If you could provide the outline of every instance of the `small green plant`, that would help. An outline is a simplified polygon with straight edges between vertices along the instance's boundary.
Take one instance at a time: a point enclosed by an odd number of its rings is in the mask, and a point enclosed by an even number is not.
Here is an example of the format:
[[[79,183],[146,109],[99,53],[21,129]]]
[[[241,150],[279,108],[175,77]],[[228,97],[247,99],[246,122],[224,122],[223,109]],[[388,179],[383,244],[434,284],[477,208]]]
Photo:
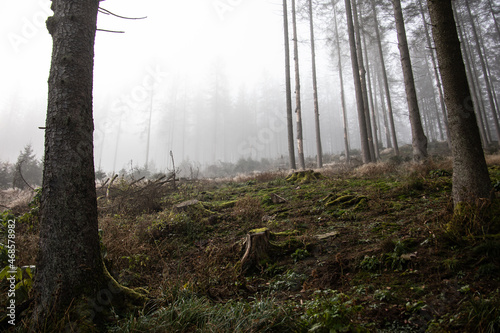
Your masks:
[[[374,295],[373,294],[374,299],[381,301],[389,302],[389,301],[393,300],[393,293],[391,290],[387,289],[383,290],[375,290]]]
[[[291,253],[292,260],[293,258],[295,262],[297,262],[306,258],[310,256],[310,254],[306,249],[302,249],[298,248],[292,255]]]
[[[431,170],[429,173],[429,177],[432,178],[446,177],[450,177],[451,175],[448,171],[440,169],[435,169],[437,170]]]
[[[304,303],[305,312],[301,318],[301,326],[310,332],[367,332],[364,328],[356,324],[355,320],[362,309],[362,305],[356,305],[355,302],[346,295],[335,290],[324,290],[315,292],[313,300]]]
[[[411,242],[398,240],[399,241],[394,242],[394,248],[392,252],[386,253],[383,256],[383,261],[387,267],[395,271],[401,271],[405,269],[407,265],[408,261],[408,257],[403,255],[411,251],[409,244]]]
[[[378,257],[374,255],[370,256],[366,255],[359,265],[361,269],[365,270],[366,271],[375,271],[379,270],[381,266],[381,262]]]
[[[451,259],[447,259],[443,260],[442,265],[448,270],[452,272],[455,272],[459,266],[459,261],[455,258],[449,258]]]
[[[123,256],[122,259],[127,259],[129,264],[128,269],[133,270],[131,271],[138,270],[139,270],[145,267],[149,264],[150,258],[150,257],[144,254],[134,254],[136,255],[128,256]]]
[[[298,291],[302,288],[302,284],[306,281],[307,275],[297,273],[292,271],[289,271],[283,274],[277,275],[269,285],[271,292],[288,291]]]

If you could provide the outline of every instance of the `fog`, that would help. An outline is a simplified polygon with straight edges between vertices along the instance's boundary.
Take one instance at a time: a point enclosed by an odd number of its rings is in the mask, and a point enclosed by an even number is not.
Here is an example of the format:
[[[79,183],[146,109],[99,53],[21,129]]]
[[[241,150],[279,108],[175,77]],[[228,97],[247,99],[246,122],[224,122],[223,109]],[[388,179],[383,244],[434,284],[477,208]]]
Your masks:
[[[282,6],[279,0],[228,0],[152,1],[107,0],[100,7],[122,16],[146,19],[126,20],[99,12],[98,28],[122,33],[98,31],[95,44],[94,99],[95,141],[95,167],[108,172],[139,166],[161,171],[171,168],[171,151],[177,163],[191,161],[205,165],[218,162],[235,162],[241,158],[282,158],[285,164],[287,155]],[[1,3],[0,88],[0,138],[1,142],[0,161],[15,162],[19,151],[30,142],[39,158],[43,155],[43,130],[47,101],[47,81],[50,65],[52,41],[45,27],[45,19],[51,14],[49,0],[26,0]],[[325,154],[339,154],[343,149],[343,135],[337,70],[320,27],[318,31],[317,54],[322,136]],[[303,101],[305,156],[315,156],[313,110],[308,27],[304,21],[299,28]],[[350,70],[346,68],[350,130],[352,148],[357,148],[359,139],[356,133],[357,124]],[[404,134],[407,124],[399,119],[398,130]],[[348,57],[343,60],[347,68]]]

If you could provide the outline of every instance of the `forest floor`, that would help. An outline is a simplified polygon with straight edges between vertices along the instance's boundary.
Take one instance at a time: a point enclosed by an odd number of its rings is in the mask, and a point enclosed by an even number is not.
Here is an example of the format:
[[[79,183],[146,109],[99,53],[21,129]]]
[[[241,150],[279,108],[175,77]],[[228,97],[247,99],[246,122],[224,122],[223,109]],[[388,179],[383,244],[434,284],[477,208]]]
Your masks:
[[[422,165],[394,160],[355,168],[339,164],[325,169],[292,175],[282,172],[258,174],[227,180],[205,180],[181,181],[176,184],[151,181],[133,184],[124,180],[115,182],[106,199],[106,188],[98,189],[104,261],[112,275],[125,286],[146,289],[154,304],[135,315],[119,317],[108,327],[110,332],[308,332],[498,332],[500,328],[500,234],[459,235],[447,227],[453,216],[451,193],[451,160],[436,155],[432,161]],[[36,226],[21,226],[17,230],[20,265],[35,264],[37,243]],[[269,237],[268,247],[251,263],[240,263],[245,251],[247,234],[262,232]],[[500,187],[500,155],[491,155],[487,157],[492,181],[498,191]],[[480,219],[473,213],[467,218]]]

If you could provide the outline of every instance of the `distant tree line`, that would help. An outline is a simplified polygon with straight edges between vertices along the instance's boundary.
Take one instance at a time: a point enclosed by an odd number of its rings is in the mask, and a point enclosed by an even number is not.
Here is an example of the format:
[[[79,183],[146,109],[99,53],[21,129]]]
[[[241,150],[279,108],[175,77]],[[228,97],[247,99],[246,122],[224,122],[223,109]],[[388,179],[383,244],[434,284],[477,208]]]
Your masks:
[[[20,152],[15,165],[8,162],[0,162],[0,189],[6,190],[10,188],[25,189],[30,187],[33,188],[41,186],[42,182],[42,174],[43,166],[41,160],[37,158],[33,151],[31,144],[27,144],[24,148],[24,150]]]

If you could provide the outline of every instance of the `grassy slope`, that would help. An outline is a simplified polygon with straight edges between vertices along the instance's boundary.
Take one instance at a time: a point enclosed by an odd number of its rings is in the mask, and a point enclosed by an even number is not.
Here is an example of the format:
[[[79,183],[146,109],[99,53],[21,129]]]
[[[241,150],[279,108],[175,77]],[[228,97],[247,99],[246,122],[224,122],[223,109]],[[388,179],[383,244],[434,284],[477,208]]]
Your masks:
[[[188,332],[196,331],[215,332],[306,331],[314,327],[321,332],[330,328],[351,331],[410,332],[485,331],[500,328],[499,309],[500,238],[491,236],[474,239],[462,239],[443,232],[452,212],[450,193],[451,185],[449,161],[422,166],[386,163],[365,166],[352,170],[342,168],[322,171],[321,176],[287,182],[285,174],[265,174],[228,181],[202,181],[181,183],[178,189],[169,193],[140,193],[140,200],[156,203],[147,207],[157,211],[141,214],[117,207],[117,200],[100,204],[103,214],[100,220],[109,271],[126,286],[146,288],[155,300],[154,307],[137,316],[121,320],[109,328],[115,331]],[[272,252],[251,270],[243,273],[239,262],[244,252],[244,239],[249,230],[267,227],[272,233]],[[493,183],[500,181],[500,161],[495,157],[489,165]],[[174,209],[175,205],[194,199],[199,201],[186,208]],[[272,202],[274,193],[287,201],[279,203]],[[19,259],[23,262],[33,260],[31,254]]]

